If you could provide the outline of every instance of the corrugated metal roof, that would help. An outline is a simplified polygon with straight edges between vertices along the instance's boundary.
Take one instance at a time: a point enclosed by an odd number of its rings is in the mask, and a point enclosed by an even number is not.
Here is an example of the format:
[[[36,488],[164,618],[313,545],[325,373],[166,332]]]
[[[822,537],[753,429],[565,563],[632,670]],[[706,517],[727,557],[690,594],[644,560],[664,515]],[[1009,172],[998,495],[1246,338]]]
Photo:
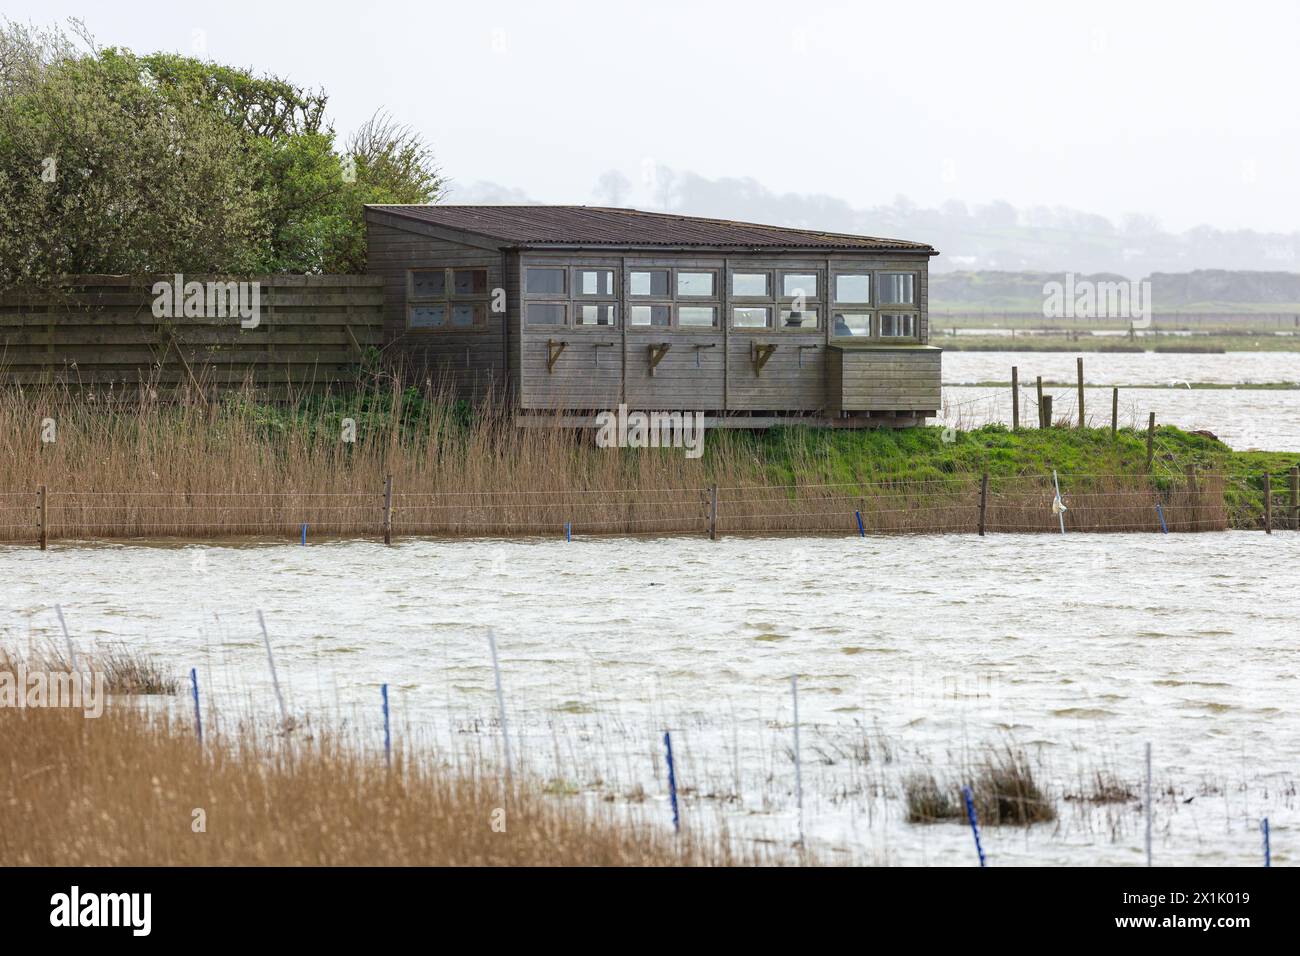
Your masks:
[[[923,243],[629,209],[586,206],[507,205],[369,205],[369,209],[435,225],[477,234],[509,245],[524,247],[554,246],[793,248],[824,250],[895,250],[934,254],[933,247]]]

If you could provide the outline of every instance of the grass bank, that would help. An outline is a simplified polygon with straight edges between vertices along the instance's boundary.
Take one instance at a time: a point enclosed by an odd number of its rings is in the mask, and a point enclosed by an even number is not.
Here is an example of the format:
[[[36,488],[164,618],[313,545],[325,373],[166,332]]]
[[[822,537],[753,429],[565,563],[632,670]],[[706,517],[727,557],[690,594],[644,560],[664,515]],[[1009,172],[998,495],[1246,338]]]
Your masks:
[[[1154,530],[1154,500],[1161,499],[1172,531],[1258,526],[1261,476],[1266,467],[1278,475],[1300,460],[1300,454],[1236,453],[1220,442],[1164,425],[1158,431],[1152,473],[1146,470],[1145,435],[1125,428],[1112,440],[1108,429],[1010,430],[996,425],[962,433],[929,428],[859,431],[783,427],[761,432],[711,430],[702,457],[690,459],[679,449],[608,449],[595,446],[593,433],[568,429],[521,429],[490,402],[475,408],[437,394],[377,381],[357,395],[268,405],[238,393],[216,404],[183,395],[167,402],[147,392],[113,399],[54,390],[0,393],[0,539],[33,542],[39,535],[39,487],[46,487],[46,530],[51,540],[141,537],[299,536],[379,534],[383,523],[385,478],[392,475],[394,534],[523,535],[578,534],[703,533],[708,523],[710,485],[718,487],[718,530],[725,532],[842,532],[855,530],[855,511],[868,532],[969,532],[977,529],[980,475],[990,475],[989,530],[1053,530],[1051,472],[1058,471],[1070,510],[1066,525],[1077,530]]]

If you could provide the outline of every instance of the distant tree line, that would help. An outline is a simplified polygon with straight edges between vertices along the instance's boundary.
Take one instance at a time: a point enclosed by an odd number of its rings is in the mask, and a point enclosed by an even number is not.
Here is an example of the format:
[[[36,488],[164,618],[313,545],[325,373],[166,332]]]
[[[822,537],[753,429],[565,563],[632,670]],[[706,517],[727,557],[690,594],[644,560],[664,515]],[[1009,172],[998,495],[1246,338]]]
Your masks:
[[[326,117],[327,95],[281,78],[168,53],[139,55],[125,49],[99,48],[76,20],[70,30],[44,30],[7,21],[0,23],[0,287],[45,285],[62,275],[80,273],[353,273],[365,270],[364,203],[427,203],[439,199],[445,186],[430,150],[418,134],[380,111],[342,144]]]

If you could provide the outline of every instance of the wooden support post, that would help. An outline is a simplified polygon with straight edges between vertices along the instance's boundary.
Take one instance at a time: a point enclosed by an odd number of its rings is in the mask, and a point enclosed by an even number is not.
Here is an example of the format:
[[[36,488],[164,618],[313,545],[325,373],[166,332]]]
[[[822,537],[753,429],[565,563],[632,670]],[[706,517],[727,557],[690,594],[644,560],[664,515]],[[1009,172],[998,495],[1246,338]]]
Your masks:
[[[711,541],[717,541],[718,488],[716,484],[712,484],[709,489],[708,535]]]
[[[554,368],[560,356],[567,346],[567,342],[547,339],[548,357],[547,362],[548,374],[553,373]]]
[[[48,538],[48,527],[47,490],[45,485],[40,485],[38,491],[38,512],[39,546],[42,551],[47,550]]]
[[[1118,418],[1118,400],[1119,388],[1114,386],[1112,397],[1112,408],[1111,429],[1112,439],[1117,438]]]
[[[1042,427],[1047,428],[1051,428],[1053,424],[1052,406],[1053,404],[1053,396],[1047,394],[1043,399],[1043,417],[1044,423]]]
[[[1078,406],[1078,420],[1077,427],[1081,429],[1085,427],[1085,411],[1083,358],[1080,355],[1077,359],[1077,384]]]
[[[1290,473],[1290,495],[1291,517],[1291,530],[1300,532],[1300,466],[1293,466]]]
[[[1264,526],[1266,533],[1271,534],[1272,526],[1272,510],[1270,474],[1265,472],[1263,478],[1264,512]]]
[[[1198,531],[1201,521],[1200,497],[1197,481],[1197,473],[1195,464],[1188,464],[1186,471],[1189,499],[1189,517],[1190,531]]]
[[[1037,389],[1037,401],[1039,424],[1040,429],[1048,427],[1044,414],[1044,399],[1041,375],[1037,377],[1036,387]]]
[[[383,535],[385,545],[391,545],[392,513],[392,489],[393,485],[392,476],[388,475],[385,482],[383,516]]]
[[[647,346],[648,352],[649,374],[654,378],[656,369],[672,346],[671,343],[652,343]]]
[[[979,508],[978,531],[979,536],[985,536],[986,522],[987,503],[989,479],[988,472],[983,472],[981,482]]]
[[[1155,413],[1151,412],[1149,417],[1146,446],[1146,468],[1149,473],[1151,471],[1153,462],[1153,443],[1155,427]]]
[[[1019,426],[1019,396],[1018,373],[1018,367],[1013,366],[1011,370],[1012,406],[1013,430],[1018,430]]]

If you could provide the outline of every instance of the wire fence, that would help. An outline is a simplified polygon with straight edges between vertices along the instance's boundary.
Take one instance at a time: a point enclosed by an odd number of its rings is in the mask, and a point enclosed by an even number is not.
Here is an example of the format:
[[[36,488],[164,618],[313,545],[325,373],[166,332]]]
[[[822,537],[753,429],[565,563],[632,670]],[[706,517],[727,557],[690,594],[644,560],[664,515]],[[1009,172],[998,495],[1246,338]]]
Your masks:
[[[277,538],[443,536],[502,537],[632,535],[821,534],[1152,532],[1160,533],[1223,530],[1230,527],[1224,492],[1232,478],[1222,473],[1190,471],[1184,474],[1043,474],[963,476],[828,483],[552,490],[402,491],[391,485],[369,490],[309,491],[64,490],[48,488],[0,491],[0,540],[35,543],[150,537],[268,537]],[[1265,530],[1300,529],[1297,475],[1294,469],[1274,482],[1267,475],[1253,482],[1265,488],[1263,513],[1250,522]]]

